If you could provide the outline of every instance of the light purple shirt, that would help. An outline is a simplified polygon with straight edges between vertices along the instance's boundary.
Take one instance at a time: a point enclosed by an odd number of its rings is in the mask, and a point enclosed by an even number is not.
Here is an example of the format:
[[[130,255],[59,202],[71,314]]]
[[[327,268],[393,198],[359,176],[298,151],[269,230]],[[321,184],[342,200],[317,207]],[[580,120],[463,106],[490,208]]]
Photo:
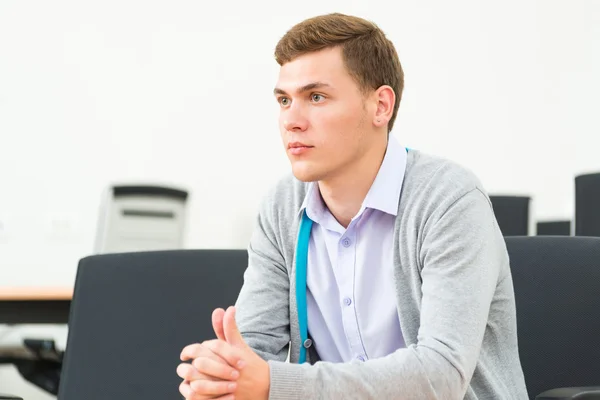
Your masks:
[[[306,208],[307,216],[314,222],[310,236],[307,272],[308,331],[321,360],[332,362],[348,362],[354,359],[364,361],[385,356],[405,346],[401,331],[396,303],[396,291],[393,274],[393,239],[394,227],[407,159],[406,151],[391,135],[386,153],[377,175],[359,211],[346,230],[331,214],[322,199],[317,182],[310,183],[301,210]]]

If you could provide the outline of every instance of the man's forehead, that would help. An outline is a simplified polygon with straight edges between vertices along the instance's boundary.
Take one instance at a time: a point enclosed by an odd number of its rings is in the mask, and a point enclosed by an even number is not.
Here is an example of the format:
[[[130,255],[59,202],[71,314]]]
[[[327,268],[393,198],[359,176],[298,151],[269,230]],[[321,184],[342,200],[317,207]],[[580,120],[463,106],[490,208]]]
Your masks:
[[[345,85],[352,80],[349,74],[342,57],[342,53],[340,48],[330,48],[301,55],[286,63],[280,67],[278,80],[275,87],[275,92],[282,91],[289,93],[301,91],[308,85],[316,83],[322,83],[327,85],[327,89],[332,90]],[[325,85],[321,85],[322,90]]]
[[[308,70],[299,70],[291,72],[289,71],[283,71],[283,66],[275,86],[275,87],[286,91],[301,91],[307,87],[325,89],[333,89],[339,86],[346,80],[347,71],[337,71],[337,73],[327,68]]]
[[[332,73],[328,68],[301,68],[289,69],[284,65],[280,70],[278,78],[278,84],[289,86],[300,86],[314,82],[329,82],[334,80],[336,74]]]

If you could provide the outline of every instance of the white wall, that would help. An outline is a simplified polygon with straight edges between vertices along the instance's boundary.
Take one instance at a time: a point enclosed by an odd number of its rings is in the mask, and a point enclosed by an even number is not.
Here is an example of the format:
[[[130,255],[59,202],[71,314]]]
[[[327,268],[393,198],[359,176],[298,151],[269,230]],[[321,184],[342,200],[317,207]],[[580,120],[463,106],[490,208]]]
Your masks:
[[[259,1],[101,1],[0,1],[0,227],[0,285],[61,285],[73,282],[77,260],[92,251],[98,204],[103,188],[112,181],[156,181],[184,186],[192,191],[188,248],[245,247],[260,197],[289,168],[277,134],[277,106],[271,94],[279,69],[272,56],[276,41],[295,23],[314,14],[339,11],[374,19],[396,44],[406,73],[406,87],[394,135],[408,146],[455,159],[476,171],[491,192],[524,193],[534,196],[534,218],[570,217],[573,209],[573,175],[585,171],[600,170],[600,100],[600,3],[596,1],[524,0],[485,2],[477,0],[379,1],[306,0],[301,2]],[[10,372],[0,371],[0,389],[11,389],[4,382],[17,382]]]

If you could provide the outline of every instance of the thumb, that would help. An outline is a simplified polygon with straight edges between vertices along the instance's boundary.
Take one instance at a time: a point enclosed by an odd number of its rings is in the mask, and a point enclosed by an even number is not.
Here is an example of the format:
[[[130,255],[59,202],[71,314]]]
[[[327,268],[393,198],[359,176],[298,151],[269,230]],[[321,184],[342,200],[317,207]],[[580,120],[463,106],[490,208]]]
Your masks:
[[[223,323],[225,311],[221,308],[218,308],[213,311],[212,318],[212,323],[213,329],[217,338],[220,340],[226,340],[224,334],[223,327]]]
[[[229,307],[225,313],[223,320],[223,328],[226,341],[230,344],[235,347],[245,347],[246,344],[241,334],[238,329],[237,324],[235,320],[235,307],[231,306],[233,307]]]

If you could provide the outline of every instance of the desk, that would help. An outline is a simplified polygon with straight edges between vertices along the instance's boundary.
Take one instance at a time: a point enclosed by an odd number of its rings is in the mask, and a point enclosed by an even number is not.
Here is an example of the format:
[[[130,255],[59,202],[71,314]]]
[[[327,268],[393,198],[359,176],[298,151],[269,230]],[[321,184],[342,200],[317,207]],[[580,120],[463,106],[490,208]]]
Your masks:
[[[0,324],[65,324],[68,322],[69,310],[73,293],[73,289],[68,287],[0,287]]]

